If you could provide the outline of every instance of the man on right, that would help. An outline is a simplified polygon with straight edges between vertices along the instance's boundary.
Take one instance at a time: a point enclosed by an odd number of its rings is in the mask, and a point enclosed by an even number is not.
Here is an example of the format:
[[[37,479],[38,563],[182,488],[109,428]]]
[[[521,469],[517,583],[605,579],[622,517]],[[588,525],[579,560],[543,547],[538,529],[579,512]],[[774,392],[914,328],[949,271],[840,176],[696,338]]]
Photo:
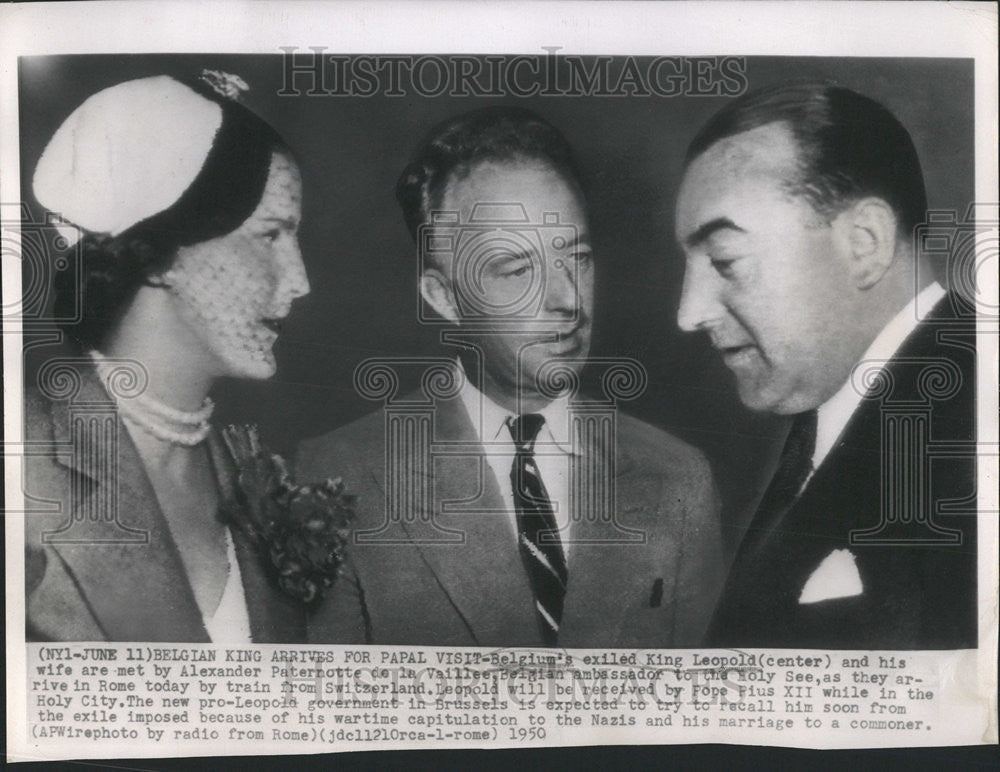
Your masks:
[[[677,204],[676,233],[687,260],[678,320],[683,331],[705,332],[735,376],[741,401],[750,409],[790,416],[791,426],[776,472],[739,547],[706,642],[717,647],[800,647],[860,649],[945,649],[977,646],[975,419],[975,316],[969,301],[941,287],[913,237],[926,218],[926,195],[918,157],[909,134],[885,107],[851,90],[826,84],[792,84],[747,94],[724,108],[703,127],[690,146]]]

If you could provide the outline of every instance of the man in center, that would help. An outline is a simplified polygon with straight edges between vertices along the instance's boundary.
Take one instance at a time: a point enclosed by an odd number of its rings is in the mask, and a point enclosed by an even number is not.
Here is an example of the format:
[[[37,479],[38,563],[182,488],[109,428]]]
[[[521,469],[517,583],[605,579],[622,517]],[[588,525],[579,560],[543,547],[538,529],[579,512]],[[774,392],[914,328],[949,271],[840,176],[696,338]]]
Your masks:
[[[387,480],[398,466],[383,409],[300,446],[296,470],[306,479],[337,473],[357,496],[357,514],[346,569],[312,620],[310,637],[314,642],[438,645],[601,647],[666,647],[699,645],[724,577],[718,533],[719,506],[708,465],[699,452],[666,433],[623,413],[609,401],[587,403],[605,416],[597,421],[573,420],[585,398],[563,388],[577,381],[590,349],[595,270],[584,196],[568,142],[555,128],[528,110],[495,106],[461,115],[434,128],[398,181],[397,197],[420,256],[418,279],[422,307],[459,348],[452,368],[456,387],[399,401],[416,405],[426,402],[433,419],[427,447],[401,460],[426,470]],[[415,489],[400,493],[399,480]]]

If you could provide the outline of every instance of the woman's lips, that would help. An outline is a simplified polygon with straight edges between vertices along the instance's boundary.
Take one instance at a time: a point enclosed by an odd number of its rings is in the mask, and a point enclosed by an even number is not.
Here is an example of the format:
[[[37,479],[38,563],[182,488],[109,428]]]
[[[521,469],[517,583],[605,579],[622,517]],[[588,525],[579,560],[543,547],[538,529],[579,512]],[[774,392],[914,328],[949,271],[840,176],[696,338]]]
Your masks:
[[[277,335],[280,335],[283,327],[283,318],[266,318],[261,320],[261,324],[266,327]]]

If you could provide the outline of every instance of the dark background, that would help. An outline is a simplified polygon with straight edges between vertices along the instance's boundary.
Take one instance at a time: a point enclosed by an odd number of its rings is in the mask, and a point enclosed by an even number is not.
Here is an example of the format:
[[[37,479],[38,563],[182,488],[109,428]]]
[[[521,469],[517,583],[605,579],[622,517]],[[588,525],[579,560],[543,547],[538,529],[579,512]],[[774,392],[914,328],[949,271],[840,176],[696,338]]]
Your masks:
[[[244,101],[277,128],[299,157],[305,188],[301,244],[312,287],[311,295],[297,302],[276,347],[279,375],[267,382],[221,382],[215,390],[220,420],[257,421],[274,448],[288,452],[299,438],[323,433],[377,407],[354,393],[351,374],[357,364],[368,357],[441,353],[436,344],[437,330],[417,324],[416,253],[393,197],[394,182],[422,137],[436,122],[463,111],[501,102],[533,108],[563,132],[575,150],[589,200],[595,253],[598,264],[594,356],[630,356],[644,363],[650,376],[647,391],[625,409],[700,446],[711,460],[726,507],[724,534],[732,548],[773,464],[785,427],[782,419],[748,413],[738,402],[731,376],[700,336],[682,336],[674,324],[684,263],[672,238],[672,208],[685,146],[705,120],[732,97],[406,97],[278,96],[284,80],[281,56],[213,55],[103,55],[22,58],[20,76],[22,196],[37,219],[44,213],[31,194],[30,178],[42,149],[60,123],[91,93],[125,80],[157,74],[193,77],[204,67],[240,74],[252,87]],[[778,58],[751,57],[746,69],[751,89],[789,78],[814,77],[834,80],[887,105],[910,131],[922,160],[931,208],[964,211],[973,198],[973,66],[971,60]],[[26,351],[26,385],[31,385],[43,359],[65,352],[59,345],[40,345]]]

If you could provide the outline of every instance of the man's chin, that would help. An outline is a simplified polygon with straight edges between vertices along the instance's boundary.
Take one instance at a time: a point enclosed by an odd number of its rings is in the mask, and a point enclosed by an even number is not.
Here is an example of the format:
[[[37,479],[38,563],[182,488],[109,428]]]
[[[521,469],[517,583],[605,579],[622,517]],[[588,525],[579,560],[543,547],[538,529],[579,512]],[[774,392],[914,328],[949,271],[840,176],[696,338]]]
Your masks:
[[[580,374],[583,368],[586,349],[581,354],[553,355],[533,365],[530,370],[531,376],[522,388],[525,393],[530,392],[543,398],[550,400],[573,395],[580,389]]]
[[[736,376],[736,383],[740,401],[749,410],[762,413],[778,413],[782,401],[778,392],[774,389],[772,384],[762,382],[762,379],[752,379],[747,374]]]
[[[738,382],[738,391],[741,402],[748,409],[755,412],[779,415],[796,415],[818,407],[816,400],[795,392],[781,391],[771,386],[760,386],[750,387]]]

